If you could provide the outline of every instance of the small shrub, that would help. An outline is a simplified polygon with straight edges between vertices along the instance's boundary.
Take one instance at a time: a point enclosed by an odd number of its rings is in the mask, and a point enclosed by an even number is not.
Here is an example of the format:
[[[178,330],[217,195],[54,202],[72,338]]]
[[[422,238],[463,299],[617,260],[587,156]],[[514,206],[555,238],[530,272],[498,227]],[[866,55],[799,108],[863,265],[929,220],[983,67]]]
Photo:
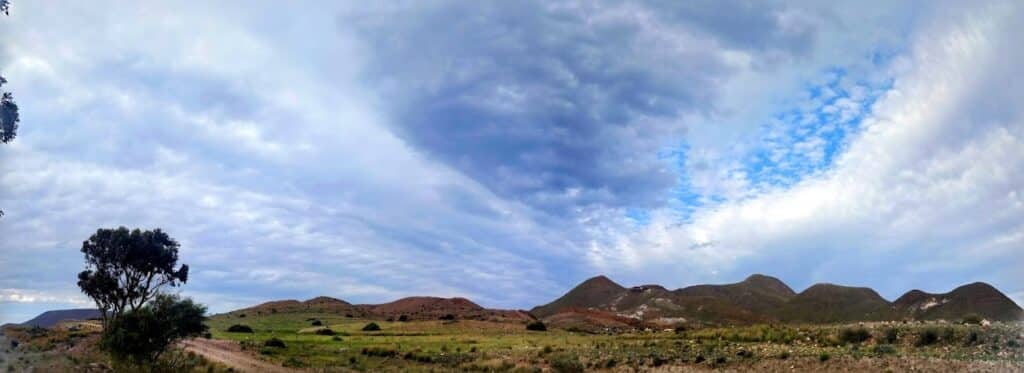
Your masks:
[[[875,355],[880,356],[894,354],[897,352],[895,347],[891,345],[887,344],[881,344],[873,347],[872,351]]]
[[[858,344],[864,342],[870,338],[870,332],[866,329],[862,327],[851,327],[842,329],[839,336],[839,340],[844,343]]]
[[[409,317],[406,315],[400,315],[398,319],[399,322],[405,322],[409,321]]]
[[[341,341],[343,340],[340,336],[334,335],[336,336],[332,337],[332,341]]]
[[[246,316],[246,314],[242,313],[243,314],[239,314],[238,317],[241,318],[245,318]]]
[[[328,328],[324,328],[316,330],[315,334],[318,335],[332,336],[336,334],[334,331]]]
[[[552,346],[548,345],[547,345],[542,349],[542,353],[545,354],[549,354],[553,352],[553,350]]]
[[[881,340],[889,344],[894,344],[898,342],[898,337],[899,333],[897,329],[893,327],[889,327],[884,330]]]
[[[313,320],[311,323],[312,326],[322,326],[323,324],[321,320]]]
[[[971,324],[976,325],[981,323],[983,318],[979,315],[975,313],[971,313],[964,316],[961,320],[963,324]]]
[[[282,364],[284,367],[295,368],[300,368],[305,367],[308,365],[303,361],[301,360],[296,357],[292,356],[285,360]]]
[[[701,363],[705,361],[705,357],[702,355],[697,355],[694,360],[694,363],[698,363],[697,364]]]
[[[546,331],[547,329],[545,325],[540,321],[538,320],[539,321],[534,321],[529,323],[526,325],[526,329],[532,331]]]
[[[454,314],[446,314],[438,318],[441,320],[455,320],[456,318]]]
[[[977,330],[973,330],[969,331],[965,339],[964,344],[966,346],[974,345],[978,343],[980,339],[980,336]]]
[[[777,357],[782,360],[785,360],[789,358],[790,357],[790,353],[787,351],[781,351],[783,352],[779,353]]]
[[[818,357],[818,358],[820,362],[824,362],[828,361],[831,357],[829,353],[825,352],[821,352]]]
[[[954,341],[956,338],[956,334],[954,329],[950,327],[947,327],[942,329],[940,339],[948,343]]]
[[[565,373],[580,373],[584,372],[585,368],[581,362],[573,355],[560,355],[550,360],[550,366],[554,372]]]
[[[740,349],[737,353],[737,356],[739,357],[746,358],[750,358],[754,356],[753,352],[744,349]]]
[[[362,354],[367,356],[386,357],[394,357],[398,355],[398,351],[394,349],[389,348],[377,347],[368,347],[362,349],[361,352]]]
[[[1013,348],[1017,348],[1021,346],[1021,344],[1018,340],[1014,339],[1009,339],[1006,343],[1007,347]]]
[[[202,338],[207,339],[212,339],[212,333],[208,332],[204,332],[202,335]]]
[[[674,332],[677,334],[682,334],[686,332],[687,330],[686,326],[684,325],[677,325],[676,327],[675,325]]]
[[[371,322],[366,325],[361,329],[364,331],[380,331],[381,329],[379,325],[375,323]]]
[[[227,332],[236,333],[253,333],[253,329],[250,327],[246,325],[239,324],[235,324],[230,326],[227,330]]]
[[[272,337],[264,342],[264,346],[267,347],[282,348],[286,348],[286,347],[285,343],[281,340],[275,337]]]
[[[924,346],[935,344],[939,340],[939,335],[938,331],[934,328],[928,328],[921,331],[916,340],[915,345],[919,347]]]

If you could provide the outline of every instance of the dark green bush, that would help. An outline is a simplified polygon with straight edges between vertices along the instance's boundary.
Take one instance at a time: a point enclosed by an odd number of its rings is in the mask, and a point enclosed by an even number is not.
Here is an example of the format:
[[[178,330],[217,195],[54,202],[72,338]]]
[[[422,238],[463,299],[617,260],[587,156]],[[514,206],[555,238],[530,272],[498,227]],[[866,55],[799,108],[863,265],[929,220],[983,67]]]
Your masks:
[[[844,343],[858,344],[864,342],[870,338],[870,332],[866,329],[862,327],[852,327],[848,328],[841,329],[839,336],[839,340]]]
[[[529,323],[526,325],[526,329],[532,331],[546,331],[547,329],[545,325],[541,321],[537,320]]]
[[[250,327],[246,325],[239,324],[235,324],[230,326],[227,330],[227,332],[236,333],[253,333],[253,329]]]
[[[323,328],[315,331],[315,334],[318,335],[332,336],[336,334],[334,331],[328,328]]]
[[[831,357],[829,353],[825,352],[821,352],[818,357],[819,361],[822,362],[828,361]]]
[[[398,319],[399,322],[405,322],[409,321],[409,317],[406,315],[400,315]]]
[[[313,320],[311,323],[312,326],[322,326],[323,324],[321,320]]]
[[[894,344],[898,342],[898,337],[899,333],[897,329],[898,328],[890,327],[884,330],[881,340],[889,344]]]
[[[455,320],[456,318],[457,317],[453,314],[446,314],[438,318],[441,320]]]
[[[361,329],[364,331],[380,331],[381,329],[379,325],[375,323],[371,322],[366,325]]]
[[[264,346],[267,347],[282,348],[286,348],[286,346],[284,342],[280,339],[275,337],[272,337],[264,342]]]
[[[928,329],[921,330],[914,344],[919,347],[924,346],[935,344],[939,338],[939,332],[934,328],[926,328]]]

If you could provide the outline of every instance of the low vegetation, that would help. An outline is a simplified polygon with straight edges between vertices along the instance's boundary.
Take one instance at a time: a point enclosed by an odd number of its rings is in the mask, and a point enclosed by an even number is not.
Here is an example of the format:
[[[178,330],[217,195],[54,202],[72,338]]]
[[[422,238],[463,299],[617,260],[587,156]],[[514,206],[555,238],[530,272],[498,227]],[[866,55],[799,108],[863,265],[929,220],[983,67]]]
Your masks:
[[[224,331],[238,319],[229,315],[213,316],[209,322],[215,338],[240,341],[245,351],[281,365],[298,366],[316,370],[337,368],[367,371],[470,371],[483,372],[540,371],[563,372],[590,371],[627,371],[679,366],[739,370],[798,370],[906,371],[913,367],[919,370],[971,370],[975,363],[992,364],[1004,372],[1024,369],[1024,350],[1008,346],[1010,341],[1020,342],[1021,324],[996,323],[987,328],[959,323],[872,323],[845,325],[758,325],[735,327],[689,327],[677,331],[672,327],[655,330],[605,334],[582,333],[548,327],[546,333],[528,330],[525,323],[460,320],[454,324],[444,320],[385,321],[350,318],[342,314],[286,314],[278,313],[246,318],[247,322],[256,332],[252,334],[229,333]],[[308,330],[310,316],[320,320],[334,332],[335,336],[319,335]],[[282,340],[288,347],[268,348],[261,344],[270,337]],[[935,342],[916,347],[917,337],[934,332]],[[362,330],[372,321],[380,330]],[[949,337],[942,337],[947,328],[953,331]]]

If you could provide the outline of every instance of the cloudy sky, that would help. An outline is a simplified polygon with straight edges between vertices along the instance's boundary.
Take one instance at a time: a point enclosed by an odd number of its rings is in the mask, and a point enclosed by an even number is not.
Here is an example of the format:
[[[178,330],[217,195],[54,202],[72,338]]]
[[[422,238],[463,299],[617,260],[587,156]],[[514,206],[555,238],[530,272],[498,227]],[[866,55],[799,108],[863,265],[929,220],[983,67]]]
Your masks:
[[[1019,1],[938,2],[528,1],[474,2],[397,1],[369,7],[366,2],[47,2],[14,0],[8,17],[0,17],[0,69],[22,110],[20,135],[0,153],[0,322],[22,321],[45,309],[90,306],[74,284],[83,264],[80,243],[100,227],[162,228],[182,243],[181,258],[193,268],[184,292],[220,312],[272,299],[329,295],[355,302],[381,302],[408,295],[466,296],[488,307],[527,308],[549,301],[587,277],[603,273],[624,284],[659,283],[669,287],[739,281],[753,272],[777,276],[799,291],[818,281],[873,287],[890,301],[911,288],[942,293],[969,281],[988,281],[1024,305],[1024,47],[1024,8]]]

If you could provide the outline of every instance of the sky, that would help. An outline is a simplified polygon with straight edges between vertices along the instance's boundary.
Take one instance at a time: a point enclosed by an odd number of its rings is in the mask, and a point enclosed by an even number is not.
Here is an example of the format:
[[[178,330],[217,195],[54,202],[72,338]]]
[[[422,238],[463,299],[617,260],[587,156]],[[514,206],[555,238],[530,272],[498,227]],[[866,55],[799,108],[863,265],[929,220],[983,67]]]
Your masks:
[[[15,0],[0,21],[0,70],[22,111],[18,137],[0,152],[0,323],[24,321],[47,309],[90,307],[74,282],[84,263],[80,244],[100,227],[161,228],[181,243],[180,260],[191,267],[189,282],[178,290],[220,313],[269,300],[332,296],[356,303],[378,303],[412,295],[463,296],[487,307],[525,309],[548,302],[588,277],[603,274],[625,285],[655,283],[674,288],[700,283],[733,283],[757,272],[778,277],[798,291],[819,282],[871,287],[891,301],[912,288],[941,293],[973,281],[987,281],[1024,305],[1024,48],[1024,6],[1018,1],[873,1],[839,2],[797,1],[500,1],[288,2],[253,1],[183,2],[131,1],[47,2]]]

